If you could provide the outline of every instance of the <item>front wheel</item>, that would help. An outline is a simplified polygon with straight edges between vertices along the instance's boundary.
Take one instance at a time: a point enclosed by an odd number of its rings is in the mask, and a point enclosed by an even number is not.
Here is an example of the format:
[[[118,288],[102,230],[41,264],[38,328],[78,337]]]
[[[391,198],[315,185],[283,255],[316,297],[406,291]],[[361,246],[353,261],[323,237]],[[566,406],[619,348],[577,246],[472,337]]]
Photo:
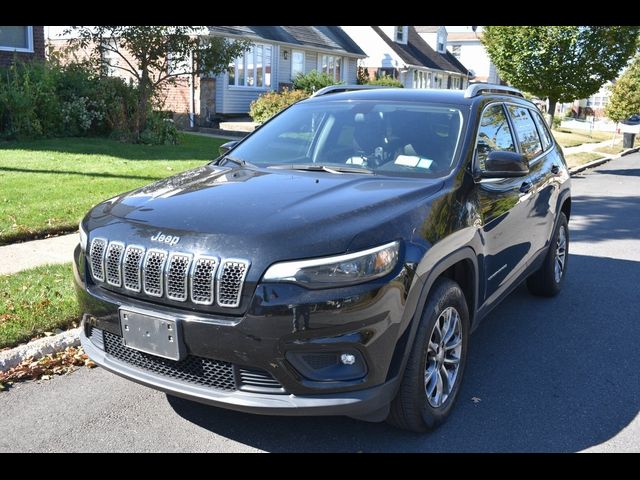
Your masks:
[[[541,267],[527,279],[527,286],[530,292],[536,295],[550,297],[557,295],[561,290],[563,285],[568,263],[569,247],[569,242],[568,221],[564,213],[560,212],[555,231],[551,239],[549,248],[547,254]]]
[[[390,413],[387,421],[395,426],[412,431],[421,432],[433,429],[443,423],[449,414],[458,394],[464,371],[466,360],[469,329],[469,312],[464,295],[458,284],[451,280],[442,277],[434,284],[423,313],[398,393],[392,403]]]

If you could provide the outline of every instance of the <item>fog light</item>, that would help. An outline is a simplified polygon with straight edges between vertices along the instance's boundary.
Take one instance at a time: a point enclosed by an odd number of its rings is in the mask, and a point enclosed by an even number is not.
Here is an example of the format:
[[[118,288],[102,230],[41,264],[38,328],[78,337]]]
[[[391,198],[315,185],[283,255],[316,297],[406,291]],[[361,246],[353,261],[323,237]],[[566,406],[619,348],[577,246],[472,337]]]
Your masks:
[[[343,365],[353,365],[356,361],[356,356],[352,354],[344,353],[340,355],[340,360]]]
[[[362,378],[367,374],[367,367],[363,357],[356,349],[350,351],[324,352],[290,351],[286,353],[286,358],[297,371],[304,377],[310,380],[323,382],[350,381]]]

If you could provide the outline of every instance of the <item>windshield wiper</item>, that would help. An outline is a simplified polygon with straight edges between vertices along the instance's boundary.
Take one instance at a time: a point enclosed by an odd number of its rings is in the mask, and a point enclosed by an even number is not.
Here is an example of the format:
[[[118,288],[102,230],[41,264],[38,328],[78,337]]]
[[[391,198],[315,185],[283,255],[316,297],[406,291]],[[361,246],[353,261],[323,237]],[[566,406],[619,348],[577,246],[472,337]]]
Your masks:
[[[284,165],[272,165],[267,168],[280,169],[300,170],[305,171],[323,171],[328,173],[337,174],[348,173],[371,174],[375,173],[371,170],[363,167],[355,167],[336,165],[331,165],[331,166],[320,164],[286,164]]]
[[[239,159],[229,155],[226,155],[216,162],[216,165],[221,165],[225,162],[228,161],[237,165],[241,167],[251,167],[258,168],[253,164],[251,164],[251,163],[241,159]]]

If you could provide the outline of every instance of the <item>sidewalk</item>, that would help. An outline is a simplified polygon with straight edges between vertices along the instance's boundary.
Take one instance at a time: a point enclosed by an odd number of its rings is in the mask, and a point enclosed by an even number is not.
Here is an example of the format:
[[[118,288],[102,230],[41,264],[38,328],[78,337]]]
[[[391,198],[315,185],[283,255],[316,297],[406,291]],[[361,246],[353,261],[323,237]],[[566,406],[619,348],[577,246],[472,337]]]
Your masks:
[[[0,275],[12,274],[24,270],[47,264],[55,264],[70,263],[72,260],[73,251],[79,240],[77,233],[67,235],[32,241],[21,243],[12,244],[0,247]]]
[[[579,153],[584,152],[593,152],[596,148],[605,147],[610,147],[612,142],[610,139],[605,141],[597,143],[585,143],[577,146],[571,147],[562,148],[564,154],[567,155]],[[597,152],[597,153],[607,157],[612,157],[618,154],[610,154],[601,152]]]

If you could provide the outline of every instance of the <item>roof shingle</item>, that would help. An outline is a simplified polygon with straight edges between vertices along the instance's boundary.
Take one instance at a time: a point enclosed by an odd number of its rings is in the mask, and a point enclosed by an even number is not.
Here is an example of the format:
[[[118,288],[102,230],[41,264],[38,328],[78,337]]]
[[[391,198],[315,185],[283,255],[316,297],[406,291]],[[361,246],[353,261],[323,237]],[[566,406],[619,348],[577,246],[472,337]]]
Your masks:
[[[257,40],[275,41],[303,47],[319,48],[338,52],[364,56],[365,54],[339,26],[208,26],[210,33],[225,35],[238,35]]]

